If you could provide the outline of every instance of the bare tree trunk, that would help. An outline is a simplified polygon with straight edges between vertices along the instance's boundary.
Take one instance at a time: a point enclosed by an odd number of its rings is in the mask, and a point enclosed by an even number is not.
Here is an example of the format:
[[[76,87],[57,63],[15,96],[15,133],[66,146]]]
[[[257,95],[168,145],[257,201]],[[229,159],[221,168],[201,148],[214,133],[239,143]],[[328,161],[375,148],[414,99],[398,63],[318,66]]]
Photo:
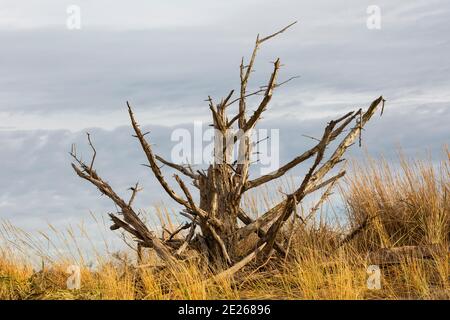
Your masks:
[[[226,164],[220,165],[212,165],[208,168],[208,172],[207,176],[200,178],[200,208],[206,212],[209,212],[210,216],[222,222],[222,227],[217,229],[217,234],[223,241],[231,261],[227,261],[226,257],[220,254],[221,250],[220,245],[212,234],[210,228],[206,227],[204,221],[201,225],[202,234],[205,239],[209,249],[208,256],[211,262],[217,266],[227,266],[229,262],[234,260],[235,256],[236,232],[238,228],[237,218],[237,214],[239,210],[240,200],[235,198],[232,188],[231,179],[231,174]]]
[[[275,251],[285,256],[287,251],[285,247],[277,242],[285,223],[307,195],[327,187],[317,207],[328,195],[332,186],[345,174],[343,170],[331,177],[327,176],[332,169],[343,160],[342,157],[358,136],[360,141],[363,128],[373,115],[380,104],[384,105],[384,98],[380,97],[373,101],[365,112],[361,109],[350,112],[337,119],[331,121],[326,125],[322,136],[316,145],[274,171],[249,181],[249,174],[253,142],[251,138],[251,133],[269,104],[276,89],[292,79],[277,83],[278,74],[282,65],[279,58],[273,64],[273,70],[266,85],[255,91],[247,93],[247,87],[259,47],[265,42],[282,33],[294,24],[294,23],[262,39],[258,34],[250,60],[246,65],[243,58],[240,67],[240,85],[239,96],[233,100],[233,90],[217,104],[208,96],[215,134],[214,160],[207,170],[194,172],[190,166],[172,163],[155,154],[145,137],[147,133],[142,133],[131,107],[128,103],[128,110],[132,126],[147,159],[149,168],[167,194],[176,202],[185,208],[181,214],[190,220],[167,238],[161,239],[149,230],[133,209],[133,202],[140,188],[137,183],[132,189],[132,194],[129,201],[124,200],[93,170],[96,152],[88,134],[88,141],[94,153],[90,163],[86,164],[78,157],[74,147],[71,153],[76,162],[71,165],[76,173],[82,178],[90,182],[115,203],[121,211],[110,215],[113,222],[112,230],[121,229],[130,234],[135,238],[139,246],[153,248],[164,261],[171,263],[182,257],[187,247],[207,256],[211,266],[220,271],[229,267],[228,271],[221,273],[227,275],[238,270],[256,256],[267,258]],[[298,165],[313,158],[313,164],[296,190],[290,194],[284,195],[284,199],[254,220],[241,208],[241,199],[247,191],[279,178]],[[199,190],[200,200],[198,206],[194,201],[190,190],[178,175],[173,176],[183,194],[176,193],[163,176],[158,162],[174,169],[192,180],[193,185]],[[256,235],[260,238],[250,252],[240,252],[242,241],[246,241],[251,235]],[[247,97],[261,95],[262,99],[251,115],[247,117]],[[328,156],[324,151],[347,130],[346,134]],[[235,103],[239,103],[238,114],[228,118],[228,108]],[[188,230],[183,241],[176,240],[175,235],[179,236],[183,230]],[[238,150],[237,161],[232,157],[235,146]],[[239,219],[245,226],[238,224]],[[307,218],[311,218],[316,209]]]

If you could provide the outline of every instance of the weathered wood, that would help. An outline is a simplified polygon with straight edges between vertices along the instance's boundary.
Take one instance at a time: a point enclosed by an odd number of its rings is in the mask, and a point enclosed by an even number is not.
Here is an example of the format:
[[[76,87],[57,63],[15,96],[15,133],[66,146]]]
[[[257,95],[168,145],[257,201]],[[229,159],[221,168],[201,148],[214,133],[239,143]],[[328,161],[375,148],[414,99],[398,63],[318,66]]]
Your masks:
[[[240,261],[235,264],[231,267],[227,269],[216,275],[213,279],[216,281],[222,280],[233,275],[248,264],[250,262],[258,255],[258,253],[262,251],[266,245],[266,243],[263,243],[256,249],[249,254]]]
[[[398,264],[406,261],[409,259],[433,259],[440,256],[441,257],[449,254],[450,248],[446,248],[441,245],[425,245],[421,246],[407,246],[388,248],[382,249],[369,253],[367,257],[368,264],[379,265]]]
[[[195,250],[208,258],[210,264],[219,272],[225,270],[221,275],[232,275],[254,258],[257,254],[270,255],[274,249],[283,258],[287,256],[286,244],[282,245],[284,238],[283,228],[287,220],[306,196],[324,187],[328,187],[320,201],[312,210],[310,216],[314,213],[330,194],[332,186],[346,173],[342,170],[333,176],[328,176],[336,165],[343,161],[342,157],[357,137],[361,137],[361,131],[384,99],[380,97],[371,104],[365,113],[361,109],[347,113],[325,125],[322,136],[316,145],[271,173],[249,180],[251,164],[252,146],[257,145],[252,140],[251,132],[256,126],[272,100],[276,89],[294,78],[277,83],[282,64],[279,58],[274,61],[273,68],[266,85],[251,93],[247,92],[250,76],[254,70],[256,56],[261,44],[282,33],[292,26],[295,22],[280,30],[266,37],[257,36],[248,66],[242,58],[240,69],[240,88],[238,97],[232,101],[233,89],[218,104],[209,96],[207,100],[215,129],[214,144],[214,160],[207,169],[194,172],[188,164],[176,164],[155,155],[150,144],[146,139],[147,133],[142,132],[130,105],[127,101],[128,112],[133,130],[147,159],[147,166],[166,193],[184,209],[179,213],[190,220],[190,224],[179,228],[167,239],[160,239],[148,229],[132,206],[139,190],[137,183],[133,189],[129,202],[124,201],[94,170],[96,151],[88,134],[88,142],[93,151],[91,162],[87,165],[72,152],[76,164],[71,164],[78,175],[94,185],[122,210],[116,214],[109,214],[113,223],[111,230],[121,229],[132,235],[140,245],[153,248],[163,260],[170,261],[181,257],[185,250]],[[281,177],[307,159],[313,159],[313,163],[293,193],[286,195],[282,201],[253,221],[243,211],[241,204],[245,192]],[[179,188],[175,191],[162,173],[159,162],[185,175],[199,191],[199,201],[197,204],[188,184],[177,175],[173,175]],[[250,117],[246,118],[247,104],[247,97],[259,95],[263,96]],[[241,242],[247,242],[259,249],[242,258]],[[345,130],[349,130],[329,157],[326,152],[333,141],[338,139]],[[238,114],[228,115],[230,105],[239,101]],[[238,147],[237,161],[232,158],[234,147]],[[189,228],[188,234],[180,238],[182,232]],[[240,227],[239,220],[245,223]],[[255,233],[259,238],[252,238]],[[351,127],[352,122],[357,122]]]

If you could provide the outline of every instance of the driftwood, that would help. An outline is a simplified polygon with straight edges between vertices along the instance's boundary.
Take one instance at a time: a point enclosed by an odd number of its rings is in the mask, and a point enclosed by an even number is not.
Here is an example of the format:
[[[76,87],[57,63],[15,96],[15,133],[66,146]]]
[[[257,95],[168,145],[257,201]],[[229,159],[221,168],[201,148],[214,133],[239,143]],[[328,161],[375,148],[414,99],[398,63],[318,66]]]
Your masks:
[[[286,222],[306,196],[323,188],[326,189],[318,205],[312,209],[307,219],[312,219],[320,204],[329,196],[332,187],[345,173],[344,169],[333,176],[328,175],[343,159],[344,153],[357,139],[361,140],[361,131],[385,100],[381,96],[372,102],[366,110],[358,109],[329,122],[324,128],[322,136],[312,148],[302,153],[273,172],[250,180],[249,175],[253,142],[251,138],[251,133],[269,104],[277,88],[294,78],[279,82],[277,81],[282,64],[279,58],[273,62],[273,69],[266,85],[253,92],[248,90],[249,79],[254,70],[254,65],[258,50],[262,44],[287,30],[293,23],[273,34],[265,37],[257,36],[252,54],[248,64],[242,59],[240,66],[240,86],[238,96],[233,99],[234,89],[217,104],[208,96],[209,108],[211,112],[215,134],[214,162],[205,170],[194,171],[189,165],[175,164],[154,153],[147,139],[147,133],[142,132],[131,107],[128,102],[128,112],[134,132],[147,159],[147,166],[166,193],[185,209],[180,214],[189,220],[189,225],[180,226],[176,231],[178,239],[174,239],[174,234],[167,239],[161,239],[144,224],[133,207],[133,201],[140,190],[137,184],[131,189],[132,195],[128,201],[121,198],[113,189],[94,169],[96,151],[88,134],[88,141],[94,154],[89,164],[82,161],[73,147],[71,154],[75,160],[72,166],[79,177],[88,181],[99,189],[101,193],[111,199],[120,210],[110,214],[113,230],[121,229],[134,237],[139,246],[153,248],[162,260],[170,263],[182,257],[186,251],[195,250],[208,259],[212,267],[229,275],[259,255],[264,261],[275,252],[285,257],[287,251],[283,239],[283,228]],[[277,179],[307,160],[312,160],[312,165],[297,188],[272,208],[254,220],[241,208],[241,200],[245,192]],[[178,175],[174,176],[178,192],[173,189],[160,169],[160,164],[172,168],[191,181],[193,186],[198,189],[200,201],[196,203],[190,189]],[[260,238],[255,245],[258,250],[249,254],[240,252],[240,243],[255,234]],[[261,100],[252,113],[248,117],[247,97],[261,95]],[[238,104],[238,114],[229,116],[229,106]],[[237,160],[232,159],[232,151],[236,145],[238,151]],[[187,230],[184,241],[178,241],[183,230]],[[334,140],[337,144],[332,147]]]
[[[368,254],[367,260],[369,264],[377,265],[381,265],[398,264],[411,259],[434,259],[437,257],[441,257],[446,255],[450,252],[450,248],[446,248],[441,245],[425,245],[421,246],[406,246],[390,248],[386,248],[375,251]]]

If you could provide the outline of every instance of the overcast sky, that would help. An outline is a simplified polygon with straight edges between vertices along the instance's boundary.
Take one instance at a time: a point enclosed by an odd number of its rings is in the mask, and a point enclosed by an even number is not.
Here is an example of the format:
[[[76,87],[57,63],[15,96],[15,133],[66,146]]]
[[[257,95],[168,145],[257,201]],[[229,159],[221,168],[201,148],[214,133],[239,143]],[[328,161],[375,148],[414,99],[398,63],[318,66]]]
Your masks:
[[[318,135],[327,121],[350,110],[366,106],[381,94],[387,99],[385,115],[375,118],[364,133],[364,145],[371,154],[392,156],[400,145],[408,156],[424,156],[428,150],[437,160],[444,144],[450,141],[450,37],[450,4],[447,0],[385,1],[350,0],[346,1],[241,1],[130,1],[0,0],[0,171],[0,217],[29,230],[43,229],[48,221],[59,226],[84,220],[90,222],[89,211],[100,214],[116,210],[107,199],[100,198],[95,188],[80,180],[72,172],[68,152],[73,142],[87,156],[85,132],[90,131],[98,150],[97,169],[123,196],[138,179],[146,188],[136,205],[147,211],[162,201],[170,207],[171,203],[158,187],[146,168],[138,165],[145,162],[136,142],[132,137],[125,106],[127,99],[133,104],[139,121],[149,130],[157,152],[169,156],[174,143],[169,140],[174,127],[192,129],[194,120],[208,122],[209,113],[205,98],[209,95],[219,99],[238,86],[240,57],[250,55],[256,34],[269,34],[298,19],[298,24],[261,48],[250,86],[255,89],[264,84],[270,72],[270,62],[279,57],[283,64],[279,79],[301,76],[277,91],[261,127],[280,129],[280,162],[285,162],[312,143],[301,134]],[[69,30],[66,25],[69,5],[77,5],[81,10],[81,30]],[[381,11],[381,29],[367,29],[368,5],[377,5]],[[356,158],[363,154],[362,149],[354,148],[351,153]]]

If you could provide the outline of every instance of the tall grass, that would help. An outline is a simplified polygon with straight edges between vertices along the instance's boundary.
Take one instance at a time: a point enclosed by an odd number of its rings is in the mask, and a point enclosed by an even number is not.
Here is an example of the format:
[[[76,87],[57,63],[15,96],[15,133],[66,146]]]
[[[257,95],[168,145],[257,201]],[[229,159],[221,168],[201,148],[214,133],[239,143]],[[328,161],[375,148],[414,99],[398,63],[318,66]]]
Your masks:
[[[433,165],[432,161],[408,161],[404,156],[400,155],[399,168],[395,169],[385,160],[377,160],[369,159],[362,163],[355,164],[353,174],[346,179],[343,193],[347,206],[348,221],[354,228],[368,220],[368,226],[355,243],[365,250],[405,245],[448,244],[450,233],[450,172],[449,161],[450,153],[446,150],[446,159],[437,165]]]
[[[96,251],[95,267],[88,264],[80,247],[75,245],[74,253],[50,256],[43,246],[38,244],[37,238],[8,224],[3,225],[1,236],[4,240],[0,248],[0,299],[248,299],[412,299],[450,299],[449,268],[448,248],[450,235],[449,167],[450,155],[446,149],[445,159],[438,164],[428,161],[410,161],[402,156],[398,165],[392,165],[383,160],[368,159],[363,163],[355,163],[350,174],[339,187],[347,223],[343,226],[316,219],[305,225],[298,221],[286,228],[287,232],[295,231],[290,248],[294,258],[268,260],[262,267],[248,266],[230,278],[215,280],[207,266],[195,260],[182,262],[170,268],[162,268],[150,253],[139,264],[127,253],[101,255]],[[381,290],[370,290],[367,285],[367,253],[377,249],[408,245],[421,245],[436,244],[445,248],[444,253],[428,260],[406,258],[398,264],[382,268]],[[67,290],[67,267],[72,264],[81,265],[81,289]],[[345,233],[361,226],[365,221],[365,226],[358,235],[341,247],[337,246]],[[61,237],[65,243],[76,238],[70,228]],[[37,257],[43,262],[39,267],[31,262]],[[164,210],[160,210],[160,216],[164,216]],[[252,206],[266,206],[256,203]],[[271,196],[261,196],[267,200]]]

